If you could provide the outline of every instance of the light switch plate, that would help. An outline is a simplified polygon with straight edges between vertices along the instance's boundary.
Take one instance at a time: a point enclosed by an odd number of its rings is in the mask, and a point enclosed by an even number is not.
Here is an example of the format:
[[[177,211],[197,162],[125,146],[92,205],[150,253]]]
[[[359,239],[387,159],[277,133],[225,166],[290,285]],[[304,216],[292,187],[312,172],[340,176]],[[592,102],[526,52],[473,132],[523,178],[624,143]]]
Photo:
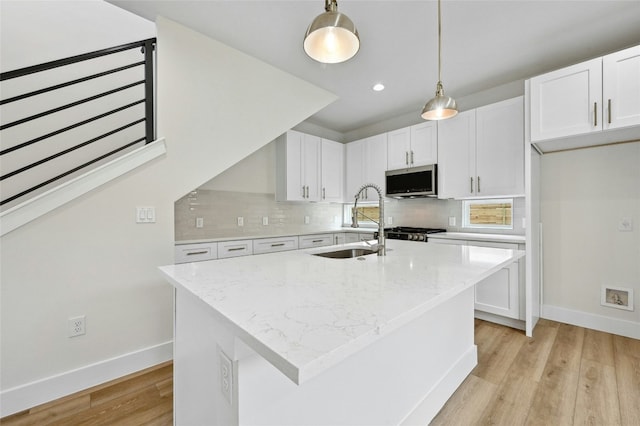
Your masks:
[[[633,231],[633,222],[631,218],[626,217],[622,217],[619,222],[618,226],[618,230],[622,232],[629,232]]]
[[[268,216],[263,216],[262,219],[262,225],[267,226],[269,223]]]
[[[241,227],[244,226],[244,218],[242,217],[237,217],[237,226]]]
[[[156,218],[155,207],[136,207],[136,223],[156,223]]]

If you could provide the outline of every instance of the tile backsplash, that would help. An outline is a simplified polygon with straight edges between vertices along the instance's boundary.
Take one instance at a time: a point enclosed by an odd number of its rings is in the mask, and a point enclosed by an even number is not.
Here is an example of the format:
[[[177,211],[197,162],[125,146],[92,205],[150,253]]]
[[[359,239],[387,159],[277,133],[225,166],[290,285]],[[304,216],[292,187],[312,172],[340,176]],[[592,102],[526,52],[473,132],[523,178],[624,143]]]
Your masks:
[[[205,189],[201,188],[186,195],[175,203],[175,240],[179,241],[234,237],[272,236],[330,231],[340,229],[343,225],[343,204],[335,204],[299,202],[276,202],[274,194],[237,192]],[[385,204],[385,214],[386,226],[440,227],[452,232],[476,232],[514,234],[523,235],[522,219],[525,207],[524,198],[514,198],[514,230],[472,229],[462,228],[462,202],[457,200],[441,200],[429,198],[402,200],[386,199]],[[196,228],[196,218],[202,218],[203,228]],[[456,217],[456,226],[449,226],[449,217]],[[238,226],[238,217],[243,217],[244,226]],[[268,224],[263,226],[263,217],[267,217]],[[393,217],[393,224],[388,223],[388,217]],[[305,217],[309,217],[309,223],[305,225]]]
[[[175,203],[175,241],[215,238],[258,236],[275,236],[279,235],[327,231],[342,228],[342,204],[290,202],[276,202],[274,194],[234,192],[214,190],[199,189],[186,195]],[[196,218],[203,218],[203,228],[196,228]],[[237,217],[243,217],[244,226],[238,226]],[[263,225],[263,217],[267,217],[268,225]],[[305,217],[309,217],[309,223],[305,225]]]

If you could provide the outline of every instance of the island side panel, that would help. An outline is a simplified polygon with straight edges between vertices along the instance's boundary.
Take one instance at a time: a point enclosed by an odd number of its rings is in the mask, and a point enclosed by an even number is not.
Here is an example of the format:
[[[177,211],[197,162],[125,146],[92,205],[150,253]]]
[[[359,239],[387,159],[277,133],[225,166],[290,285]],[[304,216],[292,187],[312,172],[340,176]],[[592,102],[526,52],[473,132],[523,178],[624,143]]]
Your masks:
[[[339,424],[360,425],[383,424],[428,424],[477,363],[477,350],[474,343],[473,286],[463,292],[429,311],[417,319],[395,331],[319,375],[300,385],[295,384],[261,356],[249,350],[250,355],[241,357],[237,362],[238,409],[239,423],[257,425],[316,425]]]
[[[174,346],[174,425],[199,425],[218,426],[237,425],[237,404],[236,383],[232,383],[232,397],[230,403],[223,395],[221,391],[220,362],[219,351],[222,351],[233,360],[234,356],[234,337],[223,323],[214,316],[213,310],[187,290],[177,287],[175,291]]]

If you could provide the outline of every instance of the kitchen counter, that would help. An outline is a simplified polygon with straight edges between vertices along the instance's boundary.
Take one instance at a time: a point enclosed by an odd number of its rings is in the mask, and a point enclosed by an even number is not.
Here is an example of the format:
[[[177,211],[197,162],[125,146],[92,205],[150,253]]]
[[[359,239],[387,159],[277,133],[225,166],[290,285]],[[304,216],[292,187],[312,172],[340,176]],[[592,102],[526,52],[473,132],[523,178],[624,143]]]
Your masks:
[[[497,242],[525,244],[525,235],[492,234],[482,233],[462,232],[446,232],[442,233],[429,234],[428,239],[451,239],[475,241]]]
[[[524,255],[521,251],[478,247],[429,244],[389,240],[387,257],[372,255],[349,259],[334,259],[311,255],[347,247],[364,247],[361,243],[160,267],[161,271],[176,289],[176,333],[175,340],[176,390],[176,413],[180,421],[213,424],[221,411],[231,417],[216,422],[239,424],[273,418],[276,424],[343,422],[350,418],[375,420],[372,416],[389,415],[392,423],[399,423],[398,413],[410,412],[424,397],[393,396],[394,390],[384,384],[384,369],[394,373],[392,377],[415,376],[422,369],[433,370],[434,377],[419,380],[413,385],[403,378],[403,386],[429,392],[437,402],[429,401],[430,413],[423,419],[433,416],[477,362],[473,342],[473,285]],[[214,376],[219,374],[216,351],[233,359],[235,392],[229,400],[246,402],[205,406],[204,400],[198,402],[190,389],[201,388],[208,367]],[[351,405],[354,398],[369,398],[373,390],[380,395],[392,392],[381,406],[366,413]],[[393,367],[383,367],[393,361],[378,358],[384,353],[415,354],[415,361],[406,359]],[[332,399],[349,406],[344,413],[325,413],[321,403]],[[279,409],[268,402],[275,395],[292,403]],[[345,388],[356,387],[343,396],[335,388],[337,379]],[[374,385],[355,377],[379,377]],[[432,391],[447,384],[434,398]],[[398,398],[398,409],[388,400]],[[195,411],[211,411],[199,417]]]

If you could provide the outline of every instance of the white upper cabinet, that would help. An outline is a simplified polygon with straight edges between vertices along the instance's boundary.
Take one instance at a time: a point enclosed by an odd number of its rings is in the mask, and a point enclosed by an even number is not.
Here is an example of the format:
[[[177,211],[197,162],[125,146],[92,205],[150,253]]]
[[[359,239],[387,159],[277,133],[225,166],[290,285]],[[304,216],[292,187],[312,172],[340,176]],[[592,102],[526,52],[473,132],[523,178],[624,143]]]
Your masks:
[[[342,202],[344,199],[344,173],[345,165],[344,160],[345,154],[345,145],[340,143],[325,139],[322,139],[322,144],[321,177],[322,181],[321,196],[322,201],[335,202]]]
[[[519,196],[524,194],[524,156],[523,97],[519,97],[460,113],[454,118],[438,122],[438,198],[461,198],[507,196]]]
[[[530,83],[531,97],[531,141],[533,142],[602,130],[602,63],[600,58],[590,61],[575,65],[532,78]]]
[[[538,142],[580,135],[594,135],[604,143],[633,138],[639,133],[627,132],[619,139],[609,135],[603,135],[602,131],[624,128],[640,125],[640,45],[631,48],[532,78],[529,82],[530,94],[531,142]],[[582,144],[586,146],[598,144],[598,139],[590,139]],[[558,145],[558,149],[577,147],[581,144],[565,145]],[[548,144],[541,144],[542,149],[554,148]]]
[[[291,130],[280,136],[276,141],[276,201],[321,201],[321,169],[320,165],[321,159],[321,138]]]
[[[387,134],[385,133],[364,139],[346,144],[346,187],[345,202],[352,202],[356,193],[363,184],[370,183],[378,185],[384,194],[385,188],[385,172],[387,168]],[[369,201],[377,201],[378,197],[376,191],[371,189],[366,189],[362,194],[360,200]]]
[[[476,138],[476,115],[474,109],[457,114],[454,118],[438,121],[438,198],[463,198],[475,195],[475,160]]]
[[[524,125],[523,96],[482,107],[476,109],[476,196],[489,196],[524,195]]]
[[[387,134],[387,169],[390,170],[433,164],[437,163],[437,123],[431,121],[393,131]]]
[[[604,129],[611,129],[629,126],[640,125],[640,45],[603,57],[603,99],[605,112],[603,122]]]

